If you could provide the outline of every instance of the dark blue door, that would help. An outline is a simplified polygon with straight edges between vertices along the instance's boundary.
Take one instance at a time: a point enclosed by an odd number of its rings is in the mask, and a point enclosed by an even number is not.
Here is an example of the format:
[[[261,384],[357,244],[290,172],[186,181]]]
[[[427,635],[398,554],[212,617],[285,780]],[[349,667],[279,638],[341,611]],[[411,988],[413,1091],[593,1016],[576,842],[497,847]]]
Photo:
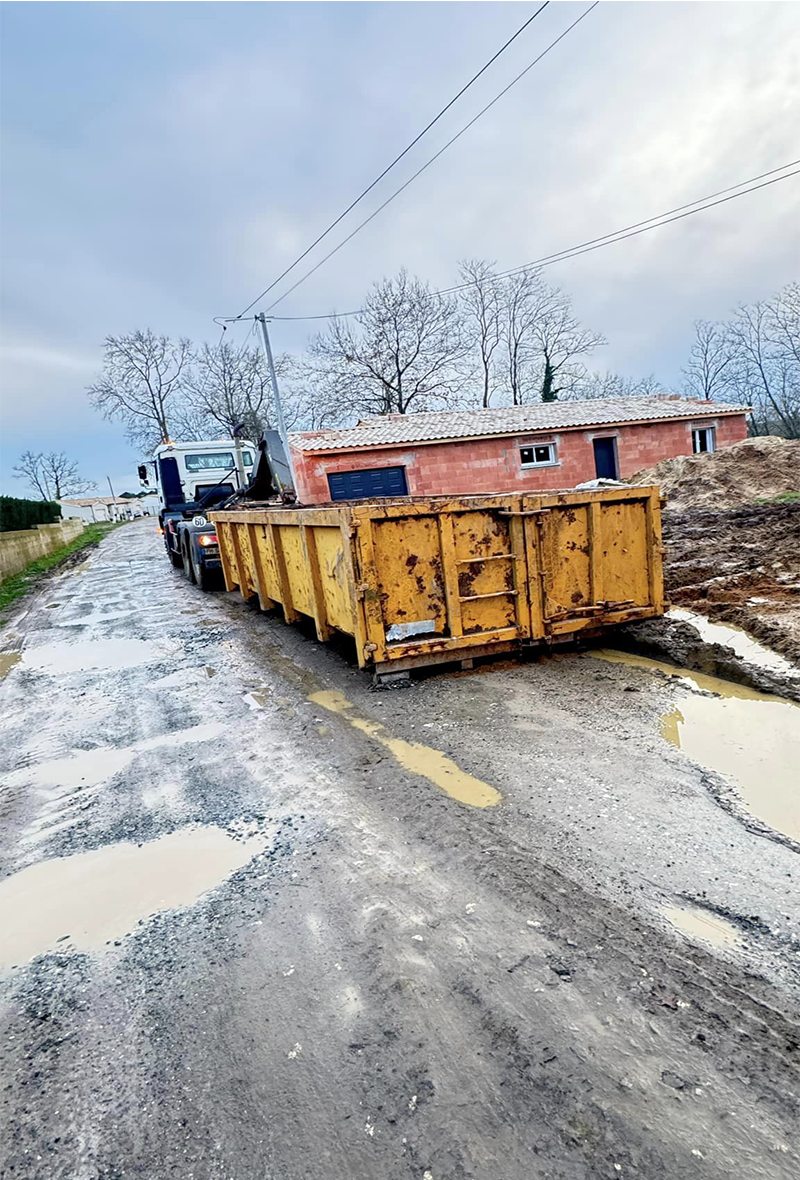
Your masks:
[[[596,477],[617,480],[618,476],[616,448],[615,438],[598,438],[593,440]]]
[[[356,471],[342,472],[328,474],[328,480],[331,500],[335,501],[379,497],[393,497],[409,495],[404,467],[398,466]]]

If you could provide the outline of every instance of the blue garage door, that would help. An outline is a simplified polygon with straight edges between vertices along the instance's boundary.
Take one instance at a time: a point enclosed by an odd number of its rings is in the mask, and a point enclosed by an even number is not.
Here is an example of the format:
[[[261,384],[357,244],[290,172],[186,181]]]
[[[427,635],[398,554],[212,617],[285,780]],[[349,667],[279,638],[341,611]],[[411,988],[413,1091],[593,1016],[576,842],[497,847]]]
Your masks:
[[[333,501],[365,498],[406,496],[408,492],[405,469],[401,466],[328,474],[328,479],[330,494]]]

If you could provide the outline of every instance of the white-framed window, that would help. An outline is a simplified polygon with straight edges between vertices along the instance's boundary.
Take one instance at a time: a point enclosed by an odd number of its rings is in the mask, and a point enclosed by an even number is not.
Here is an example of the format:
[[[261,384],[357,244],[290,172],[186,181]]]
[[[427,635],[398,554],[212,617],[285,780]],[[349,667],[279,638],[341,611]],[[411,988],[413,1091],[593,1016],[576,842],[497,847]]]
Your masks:
[[[707,427],[692,427],[692,433],[693,453],[697,454],[715,452],[715,429],[712,425]]]
[[[522,468],[540,466],[555,465],[557,461],[556,446],[555,442],[543,442],[520,447],[520,460]]]

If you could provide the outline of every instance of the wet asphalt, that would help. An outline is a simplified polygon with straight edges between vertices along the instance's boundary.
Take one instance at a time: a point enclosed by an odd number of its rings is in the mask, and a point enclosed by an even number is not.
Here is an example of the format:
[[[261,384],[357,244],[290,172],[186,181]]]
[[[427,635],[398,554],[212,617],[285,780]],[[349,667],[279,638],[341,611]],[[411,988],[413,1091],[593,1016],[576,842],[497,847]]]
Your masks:
[[[2,1176],[79,1180],[179,1177],[200,1180],[585,1180],[623,1176],[657,1178],[788,1177],[798,1173],[798,847],[747,811],[722,779],[664,740],[659,725],[689,689],[651,672],[578,654],[425,679],[406,690],[376,692],[345,656],[228,595],[204,595],[168,565],[150,520],[118,529],[84,560],[48,580],[0,632],[7,673],[0,685],[2,909]],[[666,918],[689,910],[718,923],[706,939]]]

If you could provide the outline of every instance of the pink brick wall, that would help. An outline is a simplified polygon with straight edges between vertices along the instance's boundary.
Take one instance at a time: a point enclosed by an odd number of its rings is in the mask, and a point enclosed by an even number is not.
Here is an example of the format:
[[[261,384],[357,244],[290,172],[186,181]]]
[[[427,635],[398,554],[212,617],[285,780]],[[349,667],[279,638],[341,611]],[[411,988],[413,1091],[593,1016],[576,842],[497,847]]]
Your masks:
[[[405,469],[410,494],[416,496],[448,494],[488,494],[506,491],[536,491],[568,488],[595,477],[592,438],[615,436],[621,477],[625,478],[664,459],[692,453],[692,424],[704,425],[700,419],[625,426],[610,429],[596,428],[410,446],[377,448],[373,450],[324,454],[293,451],[299,498],[302,503],[322,503],[330,500],[327,473],[400,465]],[[706,425],[716,425],[716,447],[730,446],[748,436],[745,415],[706,419]],[[548,441],[556,441],[558,465],[535,468],[522,468],[519,455],[520,447]]]

